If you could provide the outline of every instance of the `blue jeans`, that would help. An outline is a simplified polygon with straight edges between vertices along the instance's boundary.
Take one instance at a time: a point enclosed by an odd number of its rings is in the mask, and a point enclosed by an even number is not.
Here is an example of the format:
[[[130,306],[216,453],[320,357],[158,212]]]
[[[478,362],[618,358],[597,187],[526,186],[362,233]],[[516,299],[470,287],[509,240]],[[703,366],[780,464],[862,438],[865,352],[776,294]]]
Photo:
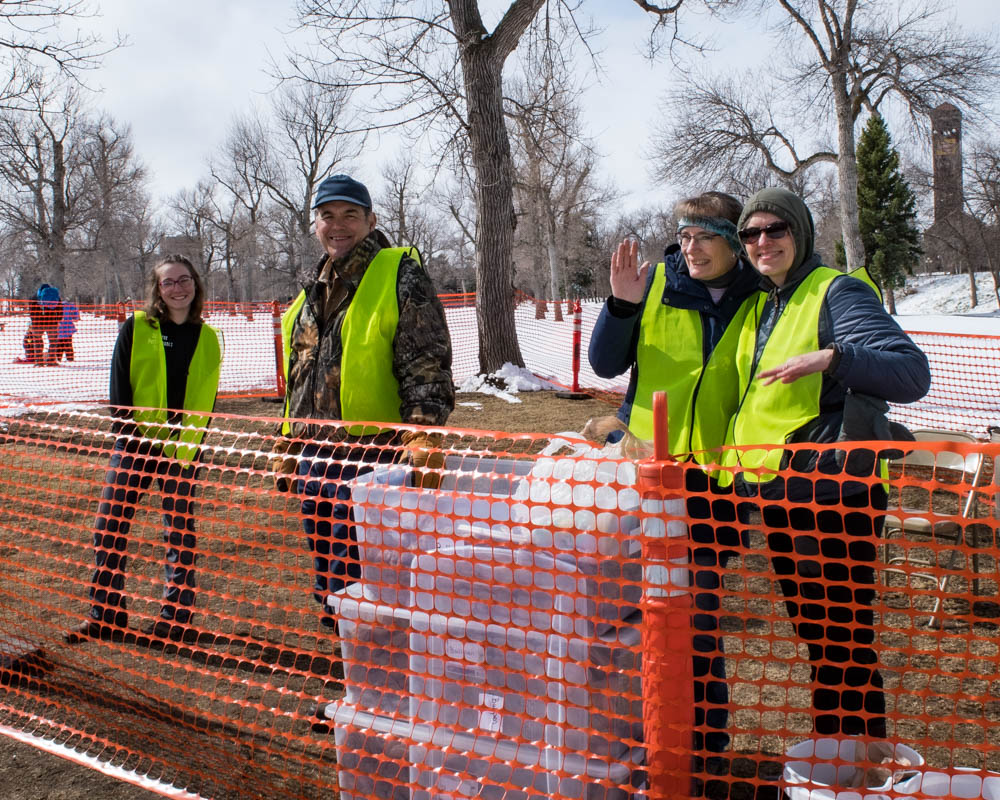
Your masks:
[[[127,562],[128,534],[139,503],[155,477],[162,493],[163,537],[167,545],[164,574],[165,583],[160,614],[162,618],[184,623],[189,621],[194,602],[196,546],[193,507],[195,467],[161,456],[159,446],[148,441],[124,438],[117,439],[106,476],[93,537],[96,568],[92,577],[89,595],[91,603],[90,618],[121,627],[127,627],[127,601],[123,592]]]
[[[321,623],[333,628],[335,621],[325,603],[326,597],[356,582],[361,575],[356,533],[352,518],[350,481],[373,470],[376,464],[391,464],[398,454],[394,448],[355,444],[321,445],[310,443],[305,445],[300,459],[295,491],[302,497],[300,507],[309,550],[314,554],[314,599],[324,607]]]

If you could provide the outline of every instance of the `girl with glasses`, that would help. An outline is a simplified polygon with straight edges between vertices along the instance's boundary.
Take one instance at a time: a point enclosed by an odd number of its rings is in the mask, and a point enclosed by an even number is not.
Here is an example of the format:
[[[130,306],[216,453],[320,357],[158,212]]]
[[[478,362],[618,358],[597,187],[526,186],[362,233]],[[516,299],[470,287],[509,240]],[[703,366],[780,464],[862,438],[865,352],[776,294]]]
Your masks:
[[[64,636],[69,645],[95,639],[152,643],[151,639],[195,639],[189,626],[194,599],[195,534],[193,502],[198,451],[216,399],[222,355],[220,332],[203,322],[204,285],[190,261],[180,254],[162,258],[150,274],[147,309],[137,312],[122,324],[115,346],[111,368],[110,404],[119,420],[114,427],[117,437],[102,493],[94,533],[95,568],[89,594],[91,609],[81,625]],[[165,552],[165,582],[158,619],[147,621],[141,638],[128,631],[127,601],[124,586],[130,524],[140,500],[155,478],[162,494]]]

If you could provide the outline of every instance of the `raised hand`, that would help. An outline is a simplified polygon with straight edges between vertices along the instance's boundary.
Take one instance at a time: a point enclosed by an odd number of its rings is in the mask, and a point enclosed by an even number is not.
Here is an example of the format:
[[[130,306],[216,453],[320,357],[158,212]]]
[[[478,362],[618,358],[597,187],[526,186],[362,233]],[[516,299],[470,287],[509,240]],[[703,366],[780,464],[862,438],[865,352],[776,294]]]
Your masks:
[[[650,262],[644,261],[641,266],[637,268],[639,251],[638,241],[625,239],[618,246],[611,256],[610,282],[613,296],[617,299],[634,303],[642,302]]]

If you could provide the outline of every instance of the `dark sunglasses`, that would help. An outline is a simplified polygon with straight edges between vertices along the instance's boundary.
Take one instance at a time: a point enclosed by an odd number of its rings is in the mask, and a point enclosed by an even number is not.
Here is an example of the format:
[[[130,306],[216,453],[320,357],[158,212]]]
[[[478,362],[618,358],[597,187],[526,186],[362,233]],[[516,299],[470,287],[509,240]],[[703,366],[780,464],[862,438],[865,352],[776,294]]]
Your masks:
[[[743,229],[738,232],[738,236],[741,242],[745,244],[753,243],[757,241],[761,234],[766,234],[769,239],[781,239],[786,235],[790,227],[788,222],[782,221],[778,221],[762,227],[748,227]]]

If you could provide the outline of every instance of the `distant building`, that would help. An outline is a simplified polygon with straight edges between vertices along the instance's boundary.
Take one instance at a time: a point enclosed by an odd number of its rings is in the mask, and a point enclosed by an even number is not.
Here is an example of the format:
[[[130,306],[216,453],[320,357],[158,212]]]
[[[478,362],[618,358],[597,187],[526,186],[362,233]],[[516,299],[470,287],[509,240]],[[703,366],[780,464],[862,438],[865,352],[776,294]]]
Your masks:
[[[933,201],[934,217],[932,225],[924,231],[922,245],[924,252],[922,262],[915,272],[946,272],[954,274],[968,272],[970,267],[977,271],[987,269],[982,247],[975,244],[981,240],[981,223],[965,211],[964,204],[962,147],[962,112],[951,103],[944,103],[931,111],[933,160]]]

